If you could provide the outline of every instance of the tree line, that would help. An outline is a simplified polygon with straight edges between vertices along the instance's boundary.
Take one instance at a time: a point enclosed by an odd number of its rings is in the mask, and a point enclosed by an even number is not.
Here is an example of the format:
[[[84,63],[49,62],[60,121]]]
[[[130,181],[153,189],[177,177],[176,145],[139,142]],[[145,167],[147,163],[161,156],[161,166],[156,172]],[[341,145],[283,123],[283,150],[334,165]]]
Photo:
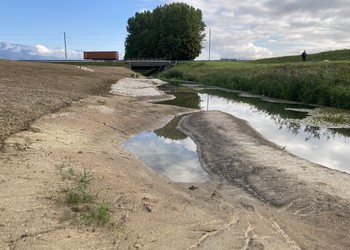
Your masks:
[[[125,43],[125,58],[164,58],[170,60],[193,60],[200,54],[203,47],[202,43],[205,37],[204,31],[206,26],[203,20],[202,11],[184,3],[173,3],[158,7],[152,11],[137,12],[134,16],[128,19],[127,31],[128,33]]]

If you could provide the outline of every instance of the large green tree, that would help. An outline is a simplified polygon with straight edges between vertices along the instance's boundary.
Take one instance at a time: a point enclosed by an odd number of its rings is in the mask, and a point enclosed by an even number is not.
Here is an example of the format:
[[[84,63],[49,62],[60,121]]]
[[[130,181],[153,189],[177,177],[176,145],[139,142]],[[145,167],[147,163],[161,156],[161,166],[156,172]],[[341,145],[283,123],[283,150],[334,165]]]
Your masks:
[[[173,3],[158,7],[152,11],[145,11],[141,13],[136,13],[134,17],[129,18],[127,27],[128,35],[125,41],[125,58],[140,58],[144,57],[153,58],[164,58],[172,60],[193,60],[200,54],[204,38],[205,22],[204,24],[201,10],[195,8],[184,3]]]

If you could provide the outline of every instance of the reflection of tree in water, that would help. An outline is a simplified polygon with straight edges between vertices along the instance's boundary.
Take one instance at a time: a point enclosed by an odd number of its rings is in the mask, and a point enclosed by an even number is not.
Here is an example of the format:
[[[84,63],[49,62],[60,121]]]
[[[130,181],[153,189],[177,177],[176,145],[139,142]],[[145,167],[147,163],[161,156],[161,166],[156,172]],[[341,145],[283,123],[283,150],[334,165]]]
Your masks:
[[[169,123],[162,128],[154,131],[155,132],[157,136],[162,137],[167,139],[176,140],[183,140],[187,138],[187,136],[176,128],[180,120],[183,116],[178,116],[174,118],[169,122]]]
[[[346,137],[350,138],[350,129],[344,128],[333,128],[328,130],[334,131],[333,132],[334,135],[338,135],[340,134]]]
[[[202,91],[205,93],[216,96],[226,99],[228,103],[239,103],[248,104],[254,107],[258,111],[260,111],[270,116],[277,115],[282,118],[287,119],[302,119],[307,116],[307,112],[301,112],[293,110],[285,110],[288,108],[310,109],[314,108],[309,105],[293,103],[287,103],[267,101],[261,97],[241,96],[240,92],[233,92],[214,89],[209,90]]]
[[[340,136],[350,137],[350,129],[323,129],[319,127],[309,125],[305,126],[289,119],[294,119],[301,120],[307,116],[307,112],[301,112],[293,110],[290,110],[290,108],[302,109],[310,109],[314,107],[304,104],[286,103],[270,102],[265,100],[260,97],[250,97],[240,96],[240,94],[236,92],[229,92],[221,90],[206,90],[203,92],[213,95],[226,99],[226,103],[237,103],[248,104],[251,106],[251,110],[265,116],[268,116],[277,126],[280,130],[285,129],[292,134],[296,135],[302,132],[307,134],[305,141],[308,141],[312,139],[317,139],[319,140],[322,136],[328,140],[335,137]]]
[[[303,132],[307,134],[305,140],[318,139],[322,137],[326,138],[328,140],[333,137],[341,136],[350,137],[350,129],[324,129],[314,126],[304,126],[294,120],[300,120],[306,118],[307,114],[306,112],[300,112],[292,109],[313,109],[314,107],[306,104],[275,102],[268,101],[260,97],[241,96],[238,92],[227,91],[215,89],[206,89],[199,92],[222,98],[222,102],[226,102],[227,104],[234,103],[238,103],[248,105],[250,105],[253,111],[269,117],[280,129],[285,129],[295,135]],[[176,96],[176,99],[169,101],[161,102],[159,103],[199,109],[200,109],[200,97],[197,93],[187,89],[184,87],[171,86],[171,89],[163,89]],[[176,138],[176,134],[181,131],[176,132],[164,133],[162,134],[174,134],[173,138]]]
[[[320,128],[319,127],[311,126],[305,126],[304,131],[308,135],[305,139],[305,141],[307,141],[313,139],[318,139],[318,141],[321,137],[322,132]],[[325,137],[328,141],[330,138],[330,136],[326,133],[324,133]],[[327,131],[326,129],[325,131]]]
[[[309,141],[309,140],[314,139],[321,140],[319,139],[324,138],[327,140],[337,137],[344,137],[349,138],[350,136],[350,129],[326,129],[315,126],[305,125],[303,125],[294,121],[282,118],[282,117],[276,114],[272,115],[265,111],[259,110],[259,113],[264,115],[268,115],[271,120],[278,126],[279,130],[285,129],[289,132],[295,135],[299,134],[303,131],[306,135],[305,141]]]
[[[305,126],[305,127],[304,131],[310,133],[308,134],[313,136],[308,136],[306,139],[306,141],[312,139],[319,139],[322,137],[327,139],[328,140],[332,138],[334,139],[337,137],[344,137],[344,139],[349,139],[350,137],[350,129],[323,129],[319,127],[311,126]]]
[[[270,115],[271,120],[279,127],[279,130],[281,130],[284,128],[289,132],[290,132],[293,134],[299,134],[301,129],[301,124],[295,122],[291,122],[288,120],[284,119],[277,115]]]
[[[160,102],[157,103],[164,104],[173,105],[182,107],[186,107],[196,109],[200,109],[200,98],[197,92],[175,92],[177,93],[172,93],[176,98],[172,100]]]

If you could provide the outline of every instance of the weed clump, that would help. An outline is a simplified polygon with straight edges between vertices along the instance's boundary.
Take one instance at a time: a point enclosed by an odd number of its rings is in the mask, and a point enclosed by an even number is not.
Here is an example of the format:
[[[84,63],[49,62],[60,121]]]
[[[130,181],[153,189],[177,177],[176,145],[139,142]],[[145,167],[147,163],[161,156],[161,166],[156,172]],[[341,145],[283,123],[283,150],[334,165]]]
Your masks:
[[[84,220],[85,224],[89,225],[94,224],[102,226],[109,222],[110,216],[110,210],[108,202],[102,202],[102,203],[98,201],[98,195],[101,190],[95,193],[91,193],[90,186],[94,179],[91,173],[85,169],[81,172],[77,173],[70,164],[61,164],[57,166],[63,181],[69,181],[69,187],[65,191],[65,203],[72,209],[70,211],[79,212]]]
[[[110,217],[110,211],[109,204],[105,202],[104,202],[98,206],[91,209],[88,214],[86,218],[87,220],[87,224],[92,224],[95,222],[99,225],[104,225],[109,221]]]

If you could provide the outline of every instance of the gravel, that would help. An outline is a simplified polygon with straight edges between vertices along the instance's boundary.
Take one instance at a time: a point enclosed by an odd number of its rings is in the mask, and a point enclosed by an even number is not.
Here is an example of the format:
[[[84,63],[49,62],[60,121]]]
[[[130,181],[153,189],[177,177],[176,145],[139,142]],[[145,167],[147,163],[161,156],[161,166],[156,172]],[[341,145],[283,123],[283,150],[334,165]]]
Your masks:
[[[166,83],[162,81],[157,79],[143,79],[127,78],[123,78],[116,83],[112,85],[110,93],[118,95],[127,96],[137,97],[146,96],[161,96],[165,94],[159,90],[155,87],[163,84]]]

